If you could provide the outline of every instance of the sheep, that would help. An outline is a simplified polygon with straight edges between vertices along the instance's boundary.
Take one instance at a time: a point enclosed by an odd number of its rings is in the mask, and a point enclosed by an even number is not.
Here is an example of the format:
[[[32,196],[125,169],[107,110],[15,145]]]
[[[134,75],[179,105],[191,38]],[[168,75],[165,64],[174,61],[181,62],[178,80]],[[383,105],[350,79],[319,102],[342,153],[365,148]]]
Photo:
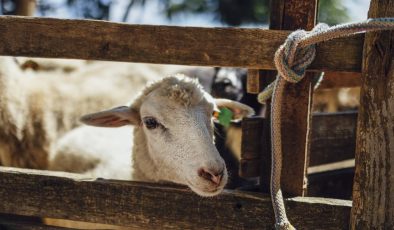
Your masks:
[[[181,71],[181,73],[197,78],[203,86],[206,91],[210,93],[213,97],[222,98],[238,101],[253,108],[256,113],[260,112],[262,105],[258,103],[256,95],[246,93],[246,83],[247,73],[246,69],[227,67],[216,67],[214,68],[198,68],[185,71]],[[231,149],[234,156],[239,160],[241,155],[240,150],[240,141],[241,131],[239,126],[229,126],[227,134],[231,133],[229,141],[226,141],[226,145]],[[225,135],[223,132],[221,135]]]
[[[24,72],[12,57],[0,57],[0,126],[0,165],[6,166],[41,169],[48,169],[48,160],[54,152],[55,142],[68,131],[80,125],[78,118],[89,111],[102,109],[116,103],[125,103],[124,98],[134,95],[149,81],[159,77],[158,67],[152,68],[148,65],[125,63],[97,62],[91,64],[86,68],[81,68],[70,74],[64,75],[38,74]],[[163,67],[161,72],[170,73],[177,67]]]
[[[246,70],[237,68],[227,68],[195,67],[187,68],[184,67],[175,69],[180,72],[197,79],[203,87],[205,91],[209,92],[211,91],[213,95],[229,99],[241,100],[241,102],[245,102],[254,107],[255,111],[259,111],[260,107],[256,100],[255,95],[245,94],[244,90],[246,82]],[[251,185],[255,183],[254,181],[246,180],[238,176],[239,164],[241,153],[241,139],[242,133],[241,128],[237,123],[232,123],[227,129],[218,124],[215,124],[215,130],[216,146],[220,154],[224,159],[226,163],[228,171],[231,176],[225,188],[235,188],[247,185]],[[75,164],[61,164],[60,167],[51,168],[51,170],[68,171],[80,172],[94,166],[93,162],[98,161],[107,162],[107,164],[123,164],[130,161],[127,158],[127,154],[123,157],[118,155],[117,159],[125,159],[122,161],[115,162],[113,158],[110,157],[106,159],[94,156],[94,151],[85,151],[83,155],[88,155],[88,158],[82,157],[76,160]],[[80,156],[82,151],[68,143],[75,143],[82,148],[86,140],[82,141],[82,138],[78,138],[78,133],[81,137],[88,136],[84,132],[91,132],[88,127],[73,131],[60,141],[57,147],[69,155]],[[107,171],[104,177],[120,179],[129,179],[129,173],[124,173],[120,175],[118,171],[113,172]],[[88,138],[96,138],[97,143],[105,140],[105,138],[98,139],[104,136],[99,129],[94,131],[97,134]],[[62,162],[75,158],[67,157],[64,159],[58,161]],[[115,148],[122,145],[115,145],[110,148]],[[95,175],[94,170],[89,174]],[[127,134],[119,135],[125,137]],[[78,170],[78,166],[82,169]],[[106,148],[109,146],[103,146]]]
[[[132,148],[132,144],[133,136],[132,127],[127,126],[109,129],[104,129],[99,127],[87,126],[82,126],[74,129],[67,133],[57,141],[55,149],[55,154],[51,156],[50,161],[49,170],[82,173],[89,177],[98,177],[123,180],[132,180],[131,176],[132,160],[130,152]]]
[[[254,114],[253,109],[243,104],[227,99],[214,99],[207,93],[203,89],[197,80],[179,74],[164,78],[147,86],[137,98],[127,106],[123,106],[83,116],[80,121],[88,125],[102,127],[121,127],[112,132],[104,128],[97,136],[98,128],[86,126],[74,130],[60,139],[56,155],[50,162],[50,168],[64,171],[84,173],[97,177],[106,177],[106,171],[118,171],[123,167],[107,168],[117,164],[108,163],[109,158],[120,158],[119,162],[129,161],[129,165],[123,166],[130,171],[111,174],[117,179],[130,179],[139,181],[156,182],[167,181],[186,185],[197,194],[203,196],[214,196],[221,192],[227,181],[228,177],[225,164],[214,145],[213,122],[216,118],[212,116],[213,112],[225,107],[233,111],[233,119],[238,120],[245,116]],[[133,125],[133,134],[125,135],[125,141],[117,141],[120,135],[115,133],[131,133],[131,127],[122,127],[126,125]],[[86,168],[73,168],[75,161],[83,158]],[[130,147],[132,137],[132,154],[126,150]],[[83,144],[80,139],[89,136],[94,138],[83,139]],[[71,153],[80,152],[80,156]],[[118,146],[114,150],[111,146]]]

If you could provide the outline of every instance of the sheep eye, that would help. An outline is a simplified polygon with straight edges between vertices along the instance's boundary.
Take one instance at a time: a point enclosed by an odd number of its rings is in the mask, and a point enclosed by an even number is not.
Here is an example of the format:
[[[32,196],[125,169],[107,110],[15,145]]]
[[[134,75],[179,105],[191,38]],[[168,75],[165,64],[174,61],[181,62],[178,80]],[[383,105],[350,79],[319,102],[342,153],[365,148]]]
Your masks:
[[[160,123],[154,118],[152,117],[147,117],[143,119],[143,121],[147,129],[154,129],[158,127],[159,127]]]

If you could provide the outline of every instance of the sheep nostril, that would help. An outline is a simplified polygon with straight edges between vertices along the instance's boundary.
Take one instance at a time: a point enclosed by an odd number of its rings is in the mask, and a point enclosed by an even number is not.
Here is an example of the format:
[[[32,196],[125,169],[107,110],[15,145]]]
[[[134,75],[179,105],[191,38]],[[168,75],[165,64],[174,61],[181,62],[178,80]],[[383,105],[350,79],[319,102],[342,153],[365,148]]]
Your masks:
[[[214,173],[208,170],[206,170],[202,168],[201,167],[198,171],[198,175],[202,178],[206,180],[210,181],[217,185],[219,185],[222,179],[224,172],[223,170],[219,172],[216,172]]]
[[[200,168],[198,171],[198,175],[202,178],[207,180],[211,180],[212,176],[212,174],[205,170],[206,169]]]
[[[222,174],[218,174],[220,175],[212,176],[211,181],[217,185],[219,185],[222,179]]]

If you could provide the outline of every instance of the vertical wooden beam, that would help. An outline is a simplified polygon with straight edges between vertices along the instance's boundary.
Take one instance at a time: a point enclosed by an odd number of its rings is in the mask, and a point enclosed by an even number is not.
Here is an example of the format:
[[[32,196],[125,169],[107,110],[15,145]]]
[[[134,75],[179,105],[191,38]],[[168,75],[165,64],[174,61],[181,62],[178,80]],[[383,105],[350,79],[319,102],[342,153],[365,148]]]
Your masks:
[[[394,31],[381,32],[368,33],[365,38],[363,57],[363,67],[361,83],[361,102],[358,120],[357,135],[356,160],[355,178],[353,189],[353,205],[351,221],[351,229],[394,229]],[[394,17],[394,1],[390,0],[372,0],[368,16],[371,18],[382,17]]]
[[[247,93],[254,94],[258,94],[261,90],[261,84],[259,70],[257,69],[248,69],[247,76],[247,90],[246,88]]]
[[[305,195],[306,187],[306,172],[308,157],[310,146],[310,135],[309,131],[311,126],[311,119],[312,91],[311,80],[314,74],[307,74],[304,80],[296,84],[289,84],[286,88],[282,114],[283,154],[282,187],[284,193],[294,196],[301,196]],[[314,26],[316,22],[317,0],[271,0],[271,6],[270,29],[296,30],[302,28],[310,31]],[[272,75],[272,73],[267,73],[267,75]],[[265,179],[261,179],[263,184]],[[264,164],[263,168],[267,168]]]
[[[36,8],[36,0],[16,0],[15,3],[16,8],[15,13],[16,15],[27,16],[34,16]]]

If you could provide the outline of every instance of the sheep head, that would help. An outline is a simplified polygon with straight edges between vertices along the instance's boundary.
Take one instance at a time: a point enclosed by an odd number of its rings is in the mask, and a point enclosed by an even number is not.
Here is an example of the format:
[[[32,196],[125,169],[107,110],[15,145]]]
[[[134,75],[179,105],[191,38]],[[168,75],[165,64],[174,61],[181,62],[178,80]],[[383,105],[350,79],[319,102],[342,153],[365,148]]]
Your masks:
[[[226,67],[218,68],[213,80],[212,86],[211,93],[214,97],[223,98],[227,98],[233,100],[239,101],[244,95],[244,87],[246,84],[246,80],[247,72],[245,69]]]
[[[143,131],[146,141],[147,153],[160,173],[160,180],[164,180],[187,185],[195,192],[202,196],[213,196],[219,194],[227,182],[228,176],[225,164],[214,144],[214,129],[215,113],[224,107],[232,111],[234,120],[239,120],[244,116],[253,115],[253,110],[249,107],[237,102],[225,99],[215,99],[203,90],[198,81],[182,75],[178,75],[165,78],[147,87],[130,106],[123,106],[108,110],[83,116],[81,121],[89,125],[107,127],[117,127],[130,124]]]

